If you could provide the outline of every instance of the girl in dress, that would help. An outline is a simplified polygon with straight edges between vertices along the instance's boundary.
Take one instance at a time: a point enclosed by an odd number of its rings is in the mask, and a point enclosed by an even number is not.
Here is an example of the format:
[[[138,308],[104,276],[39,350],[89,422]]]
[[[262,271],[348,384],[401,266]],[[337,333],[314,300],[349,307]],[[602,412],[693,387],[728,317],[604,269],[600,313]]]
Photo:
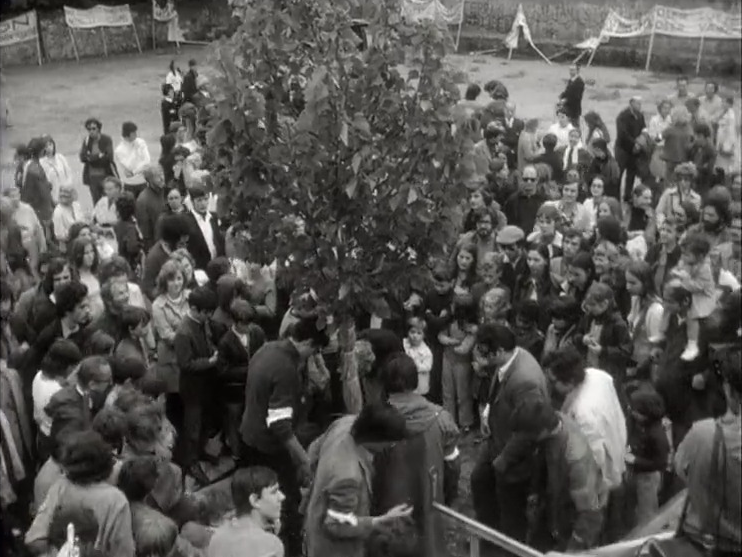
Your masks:
[[[709,316],[716,306],[715,286],[709,254],[711,249],[710,243],[702,233],[696,232],[689,232],[681,241],[681,258],[677,267],[670,273],[676,278],[680,280],[684,288],[690,291],[692,295],[692,304],[686,320],[687,338],[688,338],[685,350],[681,355],[681,359],[685,361],[692,361],[699,356],[698,342],[700,329],[700,320]]]
[[[52,198],[56,204],[59,199],[59,191],[62,186],[72,186],[73,179],[71,170],[66,158],[61,154],[56,152],[56,145],[54,140],[47,135],[42,138],[45,142],[45,151],[39,161],[46,174],[48,180],[51,184],[52,188]]]

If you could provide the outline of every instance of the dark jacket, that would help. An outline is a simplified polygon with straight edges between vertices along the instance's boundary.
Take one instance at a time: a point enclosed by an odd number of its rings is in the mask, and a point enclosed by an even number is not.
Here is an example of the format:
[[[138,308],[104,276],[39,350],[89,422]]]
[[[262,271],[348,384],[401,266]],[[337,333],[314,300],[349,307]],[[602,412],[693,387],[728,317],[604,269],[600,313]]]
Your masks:
[[[710,140],[706,140],[702,144],[695,142],[690,151],[690,156],[697,169],[698,173],[696,185],[696,190],[702,197],[714,184],[715,177],[714,173],[717,154],[715,147]]]
[[[524,349],[518,348],[515,358],[506,371],[503,378],[499,380],[496,373],[489,394],[489,410],[488,423],[491,432],[490,441],[493,458],[500,457],[503,462],[503,475],[508,481],[517,482],[526,480],[533,472],[535,446],[529,437],[517,432],[519,428],[514,418],[521,412],[521,408],[535,408],[540,404],[550,404],[546,378],[540,366],[534,357]]]
[[[562,183],[564,179],[563,160],[558,151],[546,151],[540,155],[535,159],[534,164],[546,164],[552,169],[552,179],[558,183]]]
[[[46,413],[50,416],[52,420],[51,437],[53,438],[60,431],[70,424],[82,424],[89,426],[92,420],[92,411],[89,405],[85,402],[90,400],[84,398],[77,389],[75,385],[70,385],[63,388],[52,396],[45,409]]]
[[[579,75],[574,78],[569,80],[560,98],[563,102],[563,105],[566,113],[569,118],[574,120],[582,115],[582,100],[584,92],[585,84],[583,80]]]
[[[520,136],[524,128],[524,123],[522,119],[514,118],[511,126],[508,126],[504,119],[502,121],[505,132],[502,139],[503,144],[508,147],[508,165],[510,169],[517,168],[517,160],[518,144]]]
[[[530,197],[519,191],[512,195],[505,204],[503,210],[507,218],[508,224],[517,226],[521,228],[526,236],[532,231],[535,223],[537,211],[546,200],[542,193],[536,193]]]
[[[54,205],[52,197],[52,187],[46,176],[45,172],[37,160],[31,160],[26,170],[26,174],[21,191],[21,200],[29,204],[35,211],[38,217],[41,222],[47,222],[51,221]]]
[[[215,350],[211,342],[208,324],[195,322],[190,316],[186,316],[180,325],[174,339],[174,348],[180,372],[180,392],[182,399],[200,401],[202,392],[202,386],[211,383],[216,372],[216,364],[209,361]]]
[[[244,346],[234,331],[229,329],[222,337],[218,345],[218,356],[217,365],[220,373],[219,377],[223,390],[224,395],[230,397],[235,396],[239,401],[244,398],[247,373],[250,360],[265,342],[265,332],[257,325],[251,325],[248,334],[248,347]]]
[[[173,122],[179,121],[178,114],[179,105],[174,101],[164,97],[161,102],[161,113],[163,128],[163,134],[168,134],[170,126]]]
[[[195,216],[191,211],[185,214],[185,219],[188,223],[189,229],[188,250],[193,257],[195,262],[195,268],[205,270],[207,265],[213,258],[209,250]],[[219,227],[216,214],[211,214],[210,222],[213,233],[213,239],[216,250],[216,256],[223,256],[225,246],[224,237]]]
[[[684,126],[669,126],[663,133],[664,145],[663,143],[661,158],[667,162],[674,163],[681,163],[689,160],[690,149],[693,142],[693,129],[688,125]]]
[[[577,148],[577,162],[575,166],[570,160],[566,166],[564,162],[565,153],[571,148],[568,146],[560,148],[555,151],[559,155],[562,166],[564,173],[571,169],[577,169],[582,177],[591,165],[593,157],[589,150],[583,147]]]
[[[635,458],[633,466],[634,472],[662,472],[666,469],[670,450],[667,435],[660,419],[644,424],[640,424],[632,420],[629,436],[629,445]]]
[[[181,92],[183,103],[194,103],[194,96],[198,93],[197,78],[197,73],[195,70],[191,69],[184,75],[181,87]]]
[[[136,218],[142,237],[144,249],[148,250],[154,245],[158,238],[156,237],[157,227],[157,223],[160,216],[166,209],[166,200],[164,190],[155,191],[152,187],[147,186],[140,193],[136,201]]]
[[[615,147],[616,157],[618,161],[620,155],[624,157],[627,156],[632,156],[636,140],[647,126],[643,113],[636,114],[629,106],[618,115],[616,122],[617,134]]]
[[[146,256],[144,263],[143,277],[142,282],[142,289],[144,293],[150,300],[154,300],[157,294],[156,280],[160,270],[170,257],[170,253],[166,251],[161,242],[157,242],[149,251]]]
[[[667,255],[666,263],[663,270],[660,266],[660,258],[662,250],[662,244],[656,243],[649,247],[646,255],[645,260],[652,268],[653,275],[655,279],[655,284],[656,292],[661,293],[665,283],[670,279],[670,271],[679,263],[681,255],[680,245],[676,245],[674,249]]]
[[[620,195],[620,188],[621,174],[619,166],[617,162],[611,154],[607,153],[605,159],[593,158],[585,174],[585,183],[589,185],[596,176],[602,176],[604,183],[604,195],[619,199]]]
[[[284,451],[283,444],[294,435],[295,426],[299,421],[302,413],[306,382],[301,370],[302,364],[300,355],[290,340],[280,340],[264,344],[253,357],[248,368],[245,392],[245,410],[240,427],[240,433],[243,443],[265,454],[274,454]]]
[[[590,332],[592,324],[598,321],[602,326],[599,341],[601,348],[597,366],[592,366],[603,370],[610,374],[614,379],[618,388],[625,378],[626,369],[631,363],[631,358],[633,351],[633,344],[629,332],[627,324],[618,311],[609,310],[598,318],[588,314],[583,316],[578,326],[578,332],[574,340],[575,346],[583,352],[588,352],[583,342],[583,337]]]
[[[83,170],[82,179],[84,184],[90,185],[90,175],[91,169],[95,169],[99,170],[101,175],[106,176],[118,176],[114,164],[114,151],[112,138],[104,134],[100,134],[98,141],[98,154],[94,157],[92,150],[93,140],[88,136],[83,141],[79,156],[80,160],[83,164]]]
[[[135,222],[119,220],[114,226],[114,230],[118,244],[119,251],[119,255],[126,259],[132,270],[136,271],[142,265],[143,239]]]

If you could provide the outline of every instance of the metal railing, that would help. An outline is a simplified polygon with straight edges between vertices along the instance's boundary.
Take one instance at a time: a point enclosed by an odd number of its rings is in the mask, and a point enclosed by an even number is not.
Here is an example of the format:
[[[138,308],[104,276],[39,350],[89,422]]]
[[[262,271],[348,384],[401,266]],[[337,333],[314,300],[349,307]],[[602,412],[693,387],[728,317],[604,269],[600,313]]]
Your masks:
[[[436,502],[432,502],[433,509],[454,522],[460,527],[467,531],[470,541],[470,557],[480,557],[481,553],[481,541],[483,540],[492,544],[506,551],[514,557],[544,557],[544,554],[529,547],[499,532],[448,507]]]
[[[481,541],[488,542],[509,553],[511,557],[545,557],[544,554],[514,539],[440,503],[433,500],[432,509],[450,520],[454,521],[457,525],[468,533],[470,544],[470,557],[481,557]],[[433,467],[429,471],[431,486],[431,493],[435,495],[438,476]]]

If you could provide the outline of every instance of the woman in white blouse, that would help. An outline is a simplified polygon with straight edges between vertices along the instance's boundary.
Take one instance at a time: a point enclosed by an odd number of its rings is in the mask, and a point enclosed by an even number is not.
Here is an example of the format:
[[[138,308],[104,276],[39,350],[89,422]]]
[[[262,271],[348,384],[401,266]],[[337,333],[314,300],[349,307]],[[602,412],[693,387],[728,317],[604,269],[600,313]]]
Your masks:
[[[659,102],[657,106],[657,113],[649,119],[648,130],[649,135],[655,143],[655,147],[650,164],[650,170],[657,180],[664,180],[666,173],[666,167],[664,161],[661,156],[663,151],[664,139],[664,132],[671,124],[671,119],[672,103],[666,99]]]
[[[554,134],[557,138],[557,144],[555,150],[559,150],[561,148],[566,148],[569,144],[569,137],[570,131],[574,128],[565,112],[561,108],[557,112],[557,122],[553,124],[548,128],[547,133]]]
[[[52,199],[57,204],[59,196],[59,191],[62,186],[71,186],[73,182],[72,172],[67,160],[64,156],[56,151],[56,145],[54,139],[47,135],[42,137],[46,144],[46,149],[39,161],[52,187]]]
[[[96,224],[103,226],[113,226],[118,220],[118,214],[116,208],[116,202],[122,191],[122,184],[118,178],[111,176],[104,179],[102,184],[104,196],[96,203],[93,212],[93,219]]]
[[[169,66],[169,70],[165,80],[165,83],[172,86],[175,93],[176,99],[180,98],[180,94],[183,80],[183,75],[180,69],[175,64],[175,60],[171,60]]]

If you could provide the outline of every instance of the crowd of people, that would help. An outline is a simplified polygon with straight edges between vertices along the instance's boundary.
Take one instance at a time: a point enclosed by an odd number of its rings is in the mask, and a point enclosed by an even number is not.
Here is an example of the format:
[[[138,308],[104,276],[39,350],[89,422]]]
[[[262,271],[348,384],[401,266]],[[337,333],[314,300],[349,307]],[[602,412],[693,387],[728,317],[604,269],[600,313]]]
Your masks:
[[[475,148],[479,176],[471,180],[459,237],[451,238],[448,257],[428,263],[429,287],[389,301],[393,318],[359,315],[353,335],[320,315],[320,300],[295,276],[310,255],[299,249],[266,261],[248,261],[244,225],[218,219],[209,154],[197,115],[210,100],[199,87],[197,64],[192,60],[185,75],[172,63],[163,87],[161,153],[156,162],[133,122],[124,122],[117,146],[97,118],[88,118],[81,150],[82,176],[74,176],[51,136],[35,138],[17,150],[15,180],[2,185],[0,390],[2,547],[6,555],[188,556],[431,557],[447,555],[444,524],[430,503],[460,504],[461,450],[479,451],[469,482],[476,519],[539,550],[575,552],[618,540],[633,526],[646,523],[685,484],[690,491],[679,531],[690,546],[720,557],[742,552],[740,521],[740,234],[742,184],[734,104],[710,81],[699,98],[678,78],[676,96],[661,100],[647,124],[638,96],[617,117],[615,142],[596,111],[582,111],[584,83],[575,65],[547,130],[536,119],[521,120],[504,83],[470,84],[454,113],[454,129],[480,135]],[[231,514],[185,487],[212,485],[214,465],[231,460]],[[95,207],[87,212],[75,198],[81,183],[88,187]],[[291,222],[296,238],[312,233],[298,216]],[[713,346],[731,347],[732,357],[720,358]]]

